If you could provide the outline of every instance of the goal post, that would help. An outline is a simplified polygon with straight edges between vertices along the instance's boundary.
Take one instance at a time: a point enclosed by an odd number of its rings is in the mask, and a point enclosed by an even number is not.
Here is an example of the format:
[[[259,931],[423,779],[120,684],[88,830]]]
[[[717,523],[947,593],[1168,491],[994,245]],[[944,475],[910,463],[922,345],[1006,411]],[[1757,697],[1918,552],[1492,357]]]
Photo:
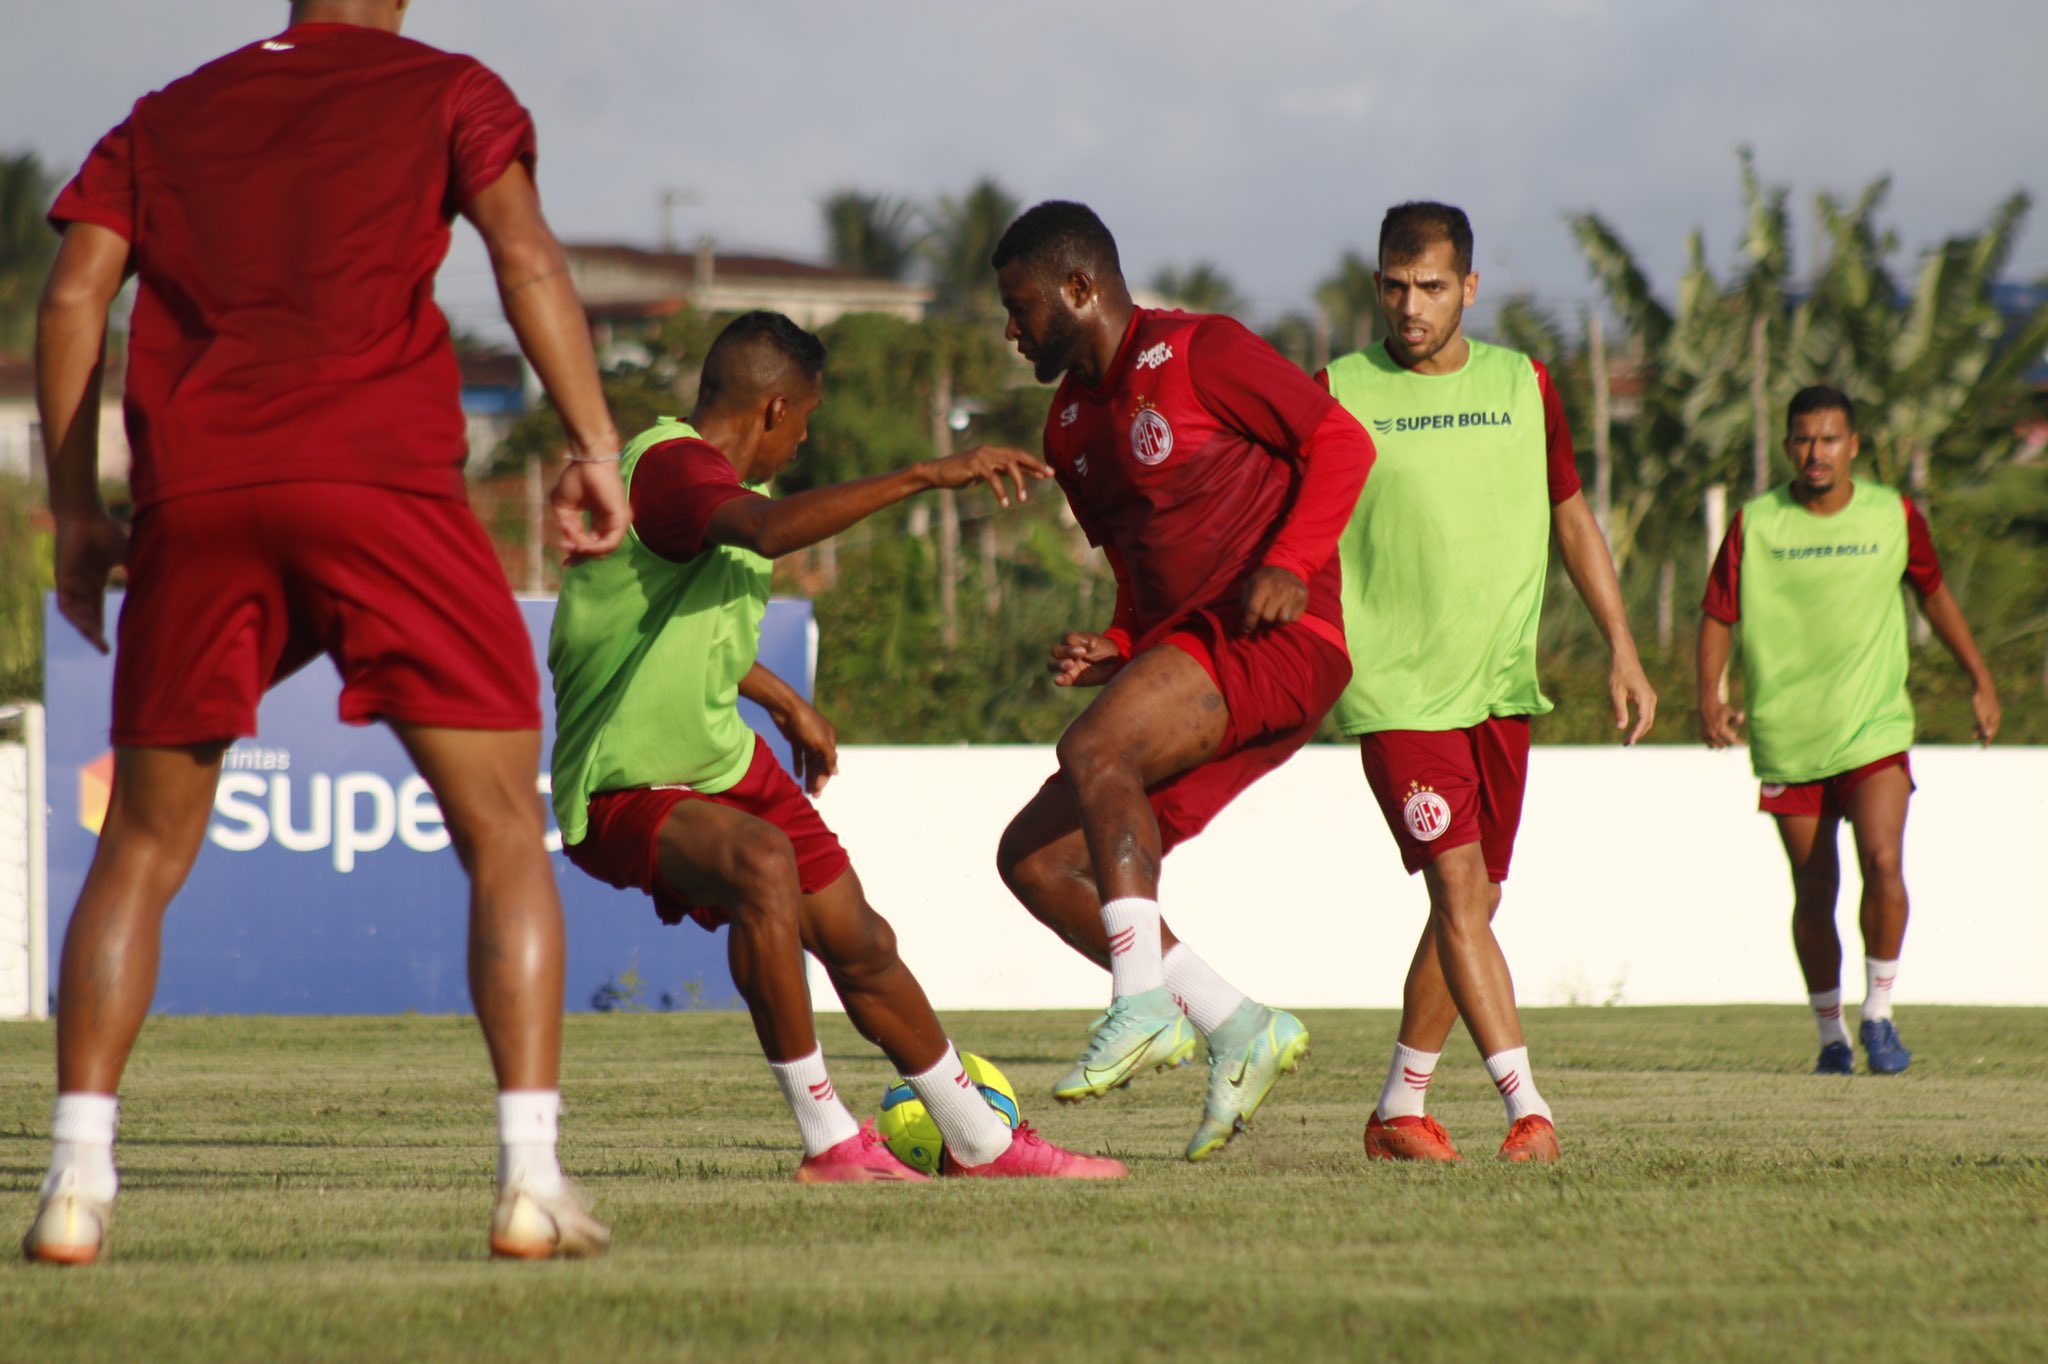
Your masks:
[[[0,706],[0,1019],[43,1019],[48,1016],[47,787],[44,710],[33,702]]]

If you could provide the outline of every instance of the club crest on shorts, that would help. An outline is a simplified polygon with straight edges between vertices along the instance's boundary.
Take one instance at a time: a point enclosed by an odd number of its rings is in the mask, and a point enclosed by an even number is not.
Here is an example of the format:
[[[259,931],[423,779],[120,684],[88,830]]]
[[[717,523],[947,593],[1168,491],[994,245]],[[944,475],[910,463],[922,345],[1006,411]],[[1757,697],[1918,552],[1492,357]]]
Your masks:
[[[1773,799],[1783,795],[1788,788],[1786,784],[1766,782],[1761,785],[1761,793],[1764,798]]]
[[[1448,830],[1451,820],[1451,811],[1445,799],[1432,788],[1411,781],[1402,809],[1403,820],[1412,837],[1421,842],[1430,842],[1440,837]]]
[[[1154,408],[1141,404],[1131,420],[1130,437],[1132,453],[1140,463],[1150,466],[1158,465],[1170,455],[1174,442],[1173,430],[1166,417]]]

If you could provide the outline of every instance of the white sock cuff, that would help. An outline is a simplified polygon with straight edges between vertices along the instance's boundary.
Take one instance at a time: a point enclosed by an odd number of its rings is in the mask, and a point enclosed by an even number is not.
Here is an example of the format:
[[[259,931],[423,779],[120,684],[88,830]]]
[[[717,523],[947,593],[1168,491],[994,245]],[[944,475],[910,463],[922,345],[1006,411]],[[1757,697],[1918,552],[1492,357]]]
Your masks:
[[[904,1075],[904,1080],[914,1088],[920,1083],[942,1080],[951,1083],[955,1076],[964,1073],[964,1067],[955,1047],[949,1040],[940,1058],[927,1070],[914,1075]]]
[[[1882,960],[1866,957],[1866,970],[1871,977],[1880,977],[1890,980],[1897,976],[1899,965],[1899,959]]]
[[[85,1092],[59,1093],[54,1106],[52,1120],[52,1137],[54,1141],[107,1146],[113,1146],[117,1129],[119,1100],[117,1096]]]
[[[1163,955],[1162,966],[1165,983],[1195,1026],[1206,1035],[1216,1032],[1246,1002],[1247,996],[1219,974],[1184,942],[1178,942]]]
[[[1113,934],[1126,927],[1140,926],[1149,921],[1155,924],[1160,920],[1158,901],[1141,897],[1124,897],[1103,902],[1100,909],[1101,920],[1106,930]]]
[[[1842,1000],[1842,990],[1838,987],[1830,991],[1809,993],[1810,1006],[1818,1013],[1830,1009],[1839,1011]]]
[[[500,1143],[505,1144],[544,1144],[552,1148],[559,1138],[560,1096],[558,1090],[504,1090],[497,1094],[497,1112]]]

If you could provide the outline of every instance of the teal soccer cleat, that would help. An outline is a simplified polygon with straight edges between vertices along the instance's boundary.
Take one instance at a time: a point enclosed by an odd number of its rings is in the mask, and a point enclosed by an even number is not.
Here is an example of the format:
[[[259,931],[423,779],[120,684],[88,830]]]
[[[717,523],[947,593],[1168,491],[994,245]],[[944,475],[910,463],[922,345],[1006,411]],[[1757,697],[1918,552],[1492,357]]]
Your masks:
[[[1237,1133],[1244,1130],[1281,1075],[1297,1071],[1309,1048],[1309,1034],[1295,1015],[1248,1001],[1208,1039],[1209,1075],[1204,1115],[1185,1152],[1189,1161],[1202,1161],[1224,1147]]]
[[[1168,990],[1162,987],[1131,996],[1118,996],[1096,1022],[1090,1043],[1072,1069],[1053,1087],[1054,1098],[1069,1103],[1101,1095],[1125,1085],[1142,1072],[1184,1064],[1195,1051],[1197,1033]]]

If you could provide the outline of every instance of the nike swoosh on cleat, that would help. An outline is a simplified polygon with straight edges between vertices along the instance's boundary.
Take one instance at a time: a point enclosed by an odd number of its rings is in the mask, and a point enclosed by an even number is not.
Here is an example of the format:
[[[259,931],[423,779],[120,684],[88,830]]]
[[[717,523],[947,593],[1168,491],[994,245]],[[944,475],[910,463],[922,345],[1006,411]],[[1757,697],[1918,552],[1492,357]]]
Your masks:
[[[1103,1068],[1082,1066],[1083,1079],[1092,1087],[1106,1082],[1114,1086],[1130,1078],[1143,1062],[1152,1042],[1167,1029],[1163,1027],[1147,1037],[1144,1044],[1134,1049],[1115,1066]]]

